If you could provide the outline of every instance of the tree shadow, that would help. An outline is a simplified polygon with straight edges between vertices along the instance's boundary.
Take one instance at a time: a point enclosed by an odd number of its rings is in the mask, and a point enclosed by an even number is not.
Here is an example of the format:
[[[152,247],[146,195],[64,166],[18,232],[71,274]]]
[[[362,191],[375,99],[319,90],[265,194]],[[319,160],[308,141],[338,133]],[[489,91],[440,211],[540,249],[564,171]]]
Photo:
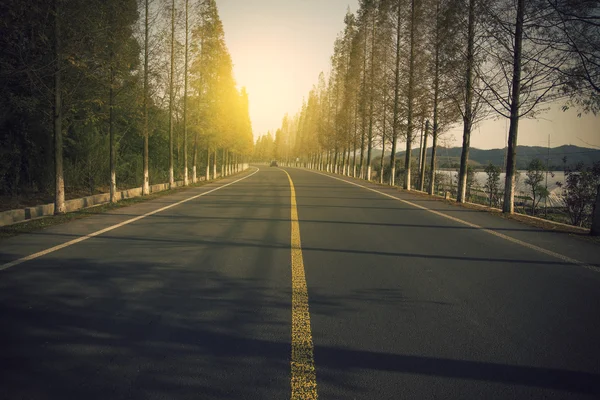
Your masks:
[[[4,329],[0,330],[1,388],[5,398],[84,398],[88,399],[127,398],[143,399],[150,398],[277,398],[289,396],[291,288],[268,285],[260,279],[244,279],[216,270],[176,268],[167,264],[135,262],[109,264],[82,259],[35,260],[24,270],[4,278],[1,284],[0,307]],[[345,390],[356,393],[367,390],[362,383],[343,381],[339,375],[347,372],[368,373],[379,371],[524,386],[595,395],[600,394],[600,375],[586,372],[369,351],[320,345],[316,342],[315,353],[318,382],[334,384]],[[374,289],[354,292],[343,298],[310,291],[311,306],[328,307],[327,313],[338,318],[351,307],[351,301],[396,304],[409,309],[421,303],[434,307],[452,307],[449,303],[408,298],[399,291]]]
[[[159,264],[135,263],[102,264],[84,260],[33,261],[25,270],[3,280],[0,307],[4,328],[0,331],[2,375],[0,385],[6,398],[152,398],[247,398],[258,395],[262,398],[280,397],[288,391],[290,305],[291,289],[269,286],[257,279],[239,279],[217,271],[188,270]]]

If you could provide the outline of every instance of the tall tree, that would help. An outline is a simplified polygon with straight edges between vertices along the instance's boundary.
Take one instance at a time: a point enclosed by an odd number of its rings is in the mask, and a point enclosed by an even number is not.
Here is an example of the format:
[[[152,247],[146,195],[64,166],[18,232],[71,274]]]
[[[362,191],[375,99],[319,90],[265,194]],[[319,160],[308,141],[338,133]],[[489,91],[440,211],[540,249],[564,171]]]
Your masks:
[[[183,129],[184,151],[183,149],[184,157],[184,184],[186,187],[189,183],[188,178],[188,135],[187,112],[188,88],[188,68],[189,42],[188,38],[189,34],[189,28],[188,24],[189,20],[188,11],[188,4],[189,0],[185,0],[185,46],[184,65],[184,87],[183,110]],[[194,171],[193,180],[195,184],[195,169]]]
[[[170,58],[170,62],[169,105],[169,184],[170,188],[174,188],[174,176],[173,153],[173,144],[174,122],[173,116],[174,98],[174,86],[175,64],[175,0],[172,0],[171,7],[171,35]]]
[[[61,22],[62,0],[54,0],[54,66],[54,111],[53,115],[54,123],[54,151],[55,173],[55,189],[54,214],[62,214],[66,212],[65,203],[63,156],[62,121],[63,117],[62,106],[62,69]]]
[[[454,92],[451,78],[461,73],[459,68],[462,64],[460,58],[461,49],[460,20],[462,9],[453,2],[444,0],[433,0],[434,4],[431,10],[431,17],[432,23],[428,32],[428,41],[431,57],[428,65],[428,69],[431,76],[431,85],[428,96],[432,98],[433,119],[432,124],[432,148],[431,152],[428,193],[433,195],[435,188],[435,182],[437,166],[437,153],[439,136],[458,120],[459,114],[453,104],[450,93]]]
[[[406,141],[405,164],[405,172],[404,189],[411,190],[411,163],[414,122],[415,84],[415,67],[417,32],[417,26],[418,22],[417,15],[417,3],[422,0],[411,0],[410,10],[409,33],[410,46],[408,72],[407,105],[407,126]]]
[[[116,10],[111,7],[108,11],[109,15],[108,17],[109,23],[108,25],[110,33],[109,38],[109,90],[109,124],[110,168],[110,202],[113,203],[117,202],[116,195],[117,186],[116,179],[116,159],[115,126],[115,58],[116,37],[115,32],[116,27],[115,18]]]
[[[458,188],[457,201],[462,203],[466,202],[467,188],[468,162],[469,158],[471,130],[472,130],[474,118],[473,107],[473,101],[474,93],[473,84],[475,64],[475,17],[477,0],[469,0],[468,7],[467,47],[466,52],[464,102],[463,127],[463,135],[460,168],[458,178]]]
[[[143,153],[143,176],[142,191],[143,195],[150,195],[149,164],[149,94],[149,35],[150,31],[149,18],[149,0],[144,0],[144,52],[144,66],[143,101]]]
[[[403,0],[398,0],[395,5],[396,9],[395,23],[394,26],[396,36],[394,44],[395,55],[394,62],[394,91],[393,108],[392,131],[391,144],[390,167],[391,171],[390,182],[391,187],[395,185],[396,171],[396,150],[397,142],[399,137],[401,113],[400,105],[401,85],[401,69],[403,38],[402,34],[403,30],[402,21],[403,23],[403,17],[402,13],[403,9]]]
[[[514,195],[516,164],[516,153],[520,103],[521,79],[521,59],[523,35],[524,11],[524,4],[525,0],[517,0],[517,6],[515,30],[513,63],[512,96],[510,108],[510,124],[508,138],[507,163],[505,185],[505,191],[503,209],[504,213],[514,213]]]
[[[489,40],[482,47],[486,54],[487,62],[478,67],[478,76],[485,84],[482,97],[493,110],[510,121],[508,139],[507,162],[503,211],[508,214],[513,212],[516,165],[516,154],[519,120],[524,117],[535,115],[539,110],[538,105],[555,99],[561,95],[559,88],[562,83],[561,71],[569,62],[570,54],[560,49],[560,30],[555,29],[559,23],[551,18],[556,11],[544,1],[532,0],[518,0],[515,5],[511,0],[493,2],[482,12]]]
[[[369,66],[368,99],[369,103],[368,116],[367,154],[367,159],[366,163],[367,167],[366,176],[366,180],[371,180],[372,162],[371,158],[372,154],[374,134],[374,126],[375,80],[377,67],[376,62],[376,51],[377,47],[375,43],[377,35],[377,10],[375,7],[370,14],[370,49]]]

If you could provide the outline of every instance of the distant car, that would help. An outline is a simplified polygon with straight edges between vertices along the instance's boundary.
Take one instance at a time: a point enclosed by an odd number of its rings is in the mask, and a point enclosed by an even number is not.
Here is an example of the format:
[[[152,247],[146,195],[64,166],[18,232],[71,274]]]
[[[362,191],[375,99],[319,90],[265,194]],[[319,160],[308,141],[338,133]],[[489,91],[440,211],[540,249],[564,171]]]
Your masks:
[[[278,165],[277,161],[273,160],[272,162],[271,160],[270,166],[273,167],[278,167]]]

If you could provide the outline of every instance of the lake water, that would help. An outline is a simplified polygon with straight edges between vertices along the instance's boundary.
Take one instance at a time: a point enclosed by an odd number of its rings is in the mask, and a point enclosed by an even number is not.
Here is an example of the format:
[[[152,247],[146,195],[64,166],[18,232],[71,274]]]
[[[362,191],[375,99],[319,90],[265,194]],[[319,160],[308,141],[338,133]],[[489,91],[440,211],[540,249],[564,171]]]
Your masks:
[[[558,187],[557,182],[564,183],[565,179],[564,171],[552,171],[548,173],[548,189],[550,193],[548,201],[550,206],[562,206],[563,204],[560,196],[562,193],[562,188]],[[526,175],[526,171],[519,171],[520,177],[517,182],[516,193],[518,195],[526,196],[530,195],[530,188],[525,185]],[[483,189],[487,180],[487,175],[484,171],[475,172],[476,188]],[[441,170],[437,172],[446,175],[452,180],[452,184],[456,185],[458,171]],[[505,177],[505,173],[500,174],[500,185],[502,191],[504,187]],[[546,186],[546,182],[545,178],[541,185]]]

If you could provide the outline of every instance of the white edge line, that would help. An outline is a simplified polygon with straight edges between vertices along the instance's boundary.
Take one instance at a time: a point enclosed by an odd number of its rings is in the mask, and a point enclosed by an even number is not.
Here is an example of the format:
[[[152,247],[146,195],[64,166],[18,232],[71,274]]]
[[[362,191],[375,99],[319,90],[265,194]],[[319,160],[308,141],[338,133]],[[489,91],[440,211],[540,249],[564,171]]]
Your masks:
[[[596,272],[600,272],[600,268],[563,255],[543,248],[511,237],[490,229],[484,228],[480,226],[440,212],[428,208],[397,197],[363,185],[350,181],[309,169],[303,169],[306,171],[314,173],[350,184],[379,194],[417,208],[423,210],[470,227],[475,228],[508,241],[522,246],[558,259],[567,263],[576,265]]]
[[[242,178],[208,191],[167,206],[161,208],[108,227],[100,230],[47,249],[13,261],[2,265],[0,265],[0,271],[2,271],[31,260],[35,259],[81,242],[121,227],[132,223],[147,217],[196,199],[239,182],[248,178],[259,172],[260,168],[252,167],[257,169],[253,173]]]

